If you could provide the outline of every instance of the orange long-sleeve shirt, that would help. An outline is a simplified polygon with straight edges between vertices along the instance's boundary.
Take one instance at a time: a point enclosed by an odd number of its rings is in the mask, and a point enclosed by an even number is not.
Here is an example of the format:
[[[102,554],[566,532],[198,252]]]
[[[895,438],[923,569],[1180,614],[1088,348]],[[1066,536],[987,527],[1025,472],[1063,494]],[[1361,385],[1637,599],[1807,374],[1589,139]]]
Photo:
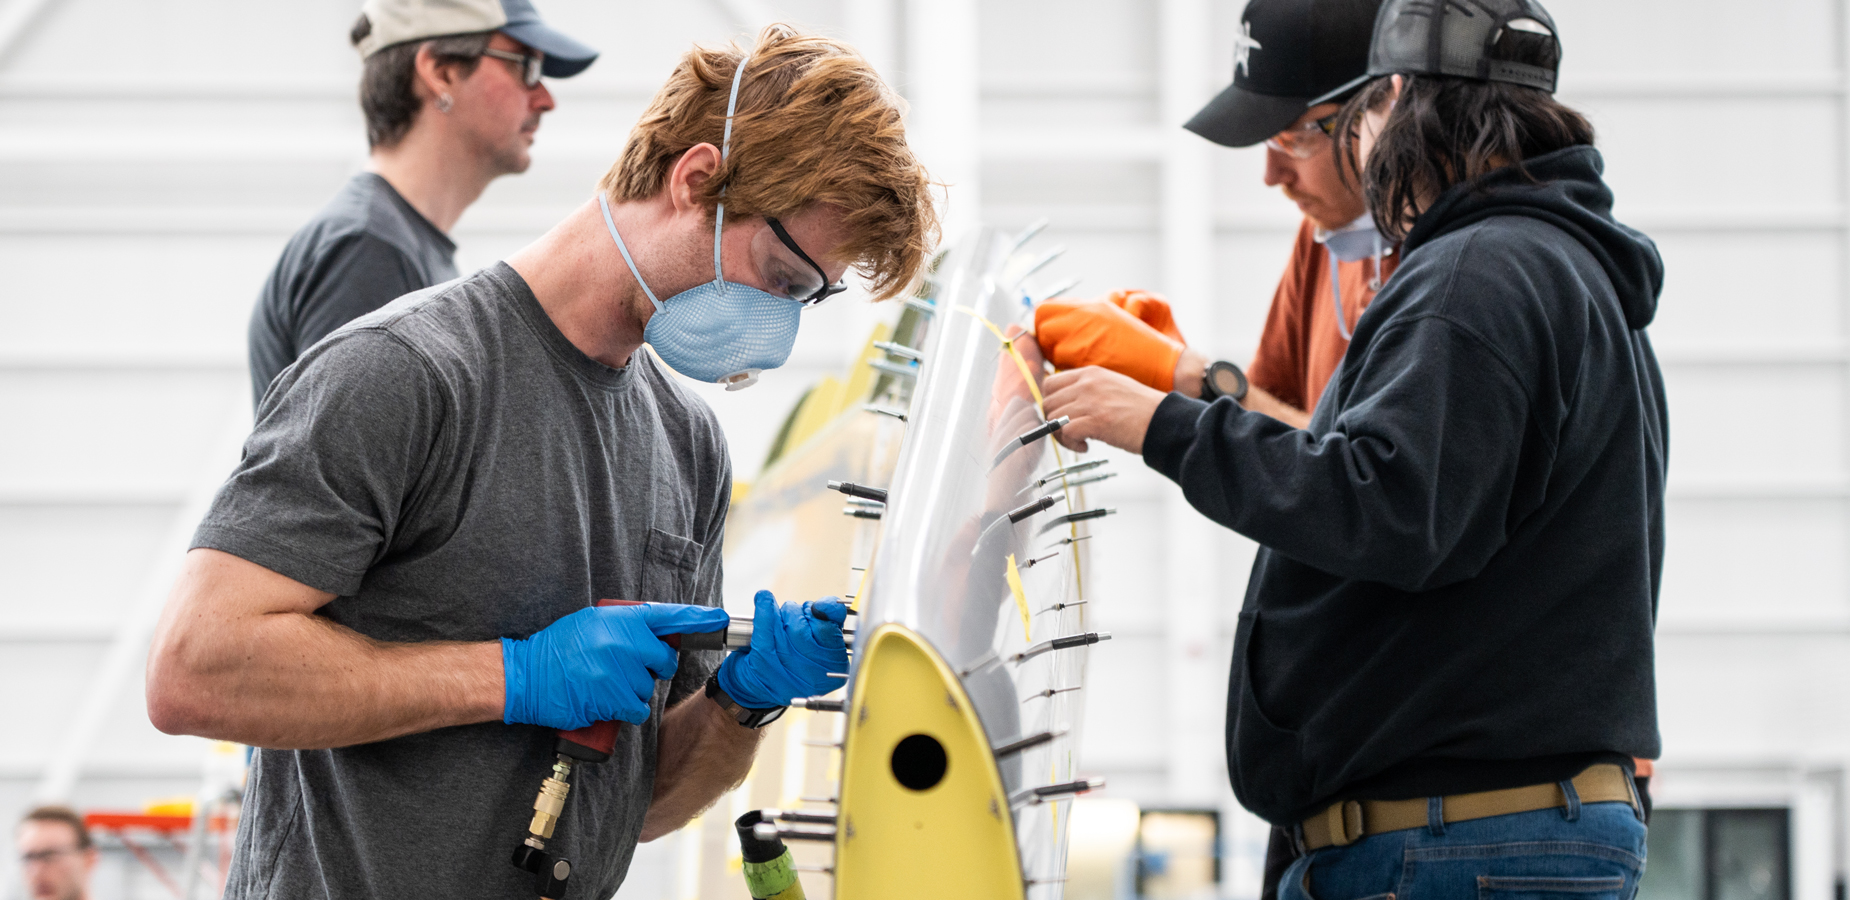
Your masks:
[[[1246,371],[1252,383],[1286,403],[1310,413],[1350,344],[1337,327],[1335,306],[1330,286],[1330,260],[1326,248],[1314,240],[1315,226],[1307,218],[1299,228],[1291,259],[1278,287],[1256,352]],[[1374,297],[1370,284],[1376,272],[1373,258],[1352,262],[1338,262],[1346,326],[1350,331]],[[1381,281],[1385,281],[1398,264],[1398,254],[1391,253],[1382,259]]]

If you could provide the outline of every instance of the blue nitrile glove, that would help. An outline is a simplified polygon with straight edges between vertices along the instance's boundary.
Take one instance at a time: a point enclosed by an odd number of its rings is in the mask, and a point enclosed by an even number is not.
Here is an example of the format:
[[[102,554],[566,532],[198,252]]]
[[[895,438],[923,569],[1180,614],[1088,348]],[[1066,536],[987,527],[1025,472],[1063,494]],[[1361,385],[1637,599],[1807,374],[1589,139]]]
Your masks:
[[[836,597],[811,602],[778,604],[770,591],[759,591],[755,597],[754,623],[750,647],[730,653],[718,670],[719,687],[735,702],[746,709],[766,709],[788,705],[793,698],[819,696],[843,686],[843,680],[827,673],[846,673],[849,662],[842,632],[848,607]]]
[[[725,628],[730,620],[723,609],[677,604],[647,603],[641,605],[592,607],[569,614],[526,640],[502,639],[505,687],[504,721],[567,729],[582,728],[594,722],[616,719],[639,724],[650,716],[656,679],[672,678],[678,666],[677,652],[660,639],[662,635],[710,632]]]

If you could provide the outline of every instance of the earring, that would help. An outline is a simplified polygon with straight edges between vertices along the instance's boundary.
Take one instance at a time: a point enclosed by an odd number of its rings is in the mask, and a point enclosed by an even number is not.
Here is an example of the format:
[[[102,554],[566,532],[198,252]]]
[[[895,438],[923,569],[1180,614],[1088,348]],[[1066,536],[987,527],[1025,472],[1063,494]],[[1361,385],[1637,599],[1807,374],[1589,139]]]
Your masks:
[[[453,98],[448,93],[442,93],[437,99],[435,105],[438,111],[443,113],[447,113],[451,111],[453,107]]]

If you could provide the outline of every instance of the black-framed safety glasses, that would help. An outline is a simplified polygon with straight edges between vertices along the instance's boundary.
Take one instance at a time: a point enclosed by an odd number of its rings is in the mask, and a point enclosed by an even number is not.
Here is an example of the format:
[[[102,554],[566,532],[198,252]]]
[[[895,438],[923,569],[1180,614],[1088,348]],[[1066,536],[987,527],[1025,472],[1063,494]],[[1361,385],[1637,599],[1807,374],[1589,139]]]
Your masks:
[[[806,306],[819,304],[834,295],[846,290],[845,281],[829,283],[825,272],[790,236],[779,220],[771,216],[763,217],[779,241],[812,269],[815,274],[815,281],[792,285],[791,298]]]
[[[488,48],[482,51],[482,55],[518,64],[518,72],[524,86],[530,90],[540,84],[544,62],[544,54],[531,51],[519,53]]]

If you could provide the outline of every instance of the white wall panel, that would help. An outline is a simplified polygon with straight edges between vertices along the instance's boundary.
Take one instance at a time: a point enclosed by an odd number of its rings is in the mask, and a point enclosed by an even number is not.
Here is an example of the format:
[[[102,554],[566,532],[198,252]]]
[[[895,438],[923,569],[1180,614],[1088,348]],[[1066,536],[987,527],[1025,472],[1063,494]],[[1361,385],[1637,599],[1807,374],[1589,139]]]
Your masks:
[[[175,209],[258,207],[292,207],[303,217],[325,204],[335,189],[363,163],[364,139],[357,144],[340,144],[351,150],[308,161],[257,157],[244,159],[151,158],[150,148],[120,139],[112,144],[90,144],[89,154],[73,154],[70,147],[33,145],[31,155],[19,154],[0,167],[0,195],[11,218],[22,211],[84,207],[127,208],[168,213]],[[94,228],[117,225],[105,215],[86,214],[80,222]],[[108,154],[104,162],[94,158],[99,152]],[[279,155],[285,142],[277,142]]]
[[[1659,231],[1653,235],[1666,266],[1665,292],[1650,332],[1659,349],[1693,344],[1711,346],[1723,343],[1768,345],[1840,342],[1844,332],[1843,273],[1844,240],[1835,232],[1793,229],[1766,233]]]
[[[1670,403],[1670,472],[1673,486],[1685,479],[1787,482],[1792,479],[1831,479],[1843,476],[1845,457],[1845,423],[1842,413],[1850,402],[1841,364],[1798,364],[1703,366],[1666,364],[1665,377]]]
[[[1564,49],[1564,78],[1639,74],[1710,74],[1725,76],[1833,72],[1840,58],[1838,48],[1839,6],[1831,0],[1776,0],[1755,3],[1751,11],[1712,0],[1555,0],[1546,4],[1561,33]]]
[[[0,655],[8,655],[17,640],[31,640],[33,635],[106,636],[154,563],[160,536],[177,510],[173,504],[114,504],[0,503],[0,571],[8,571],[7,589],[0,593]]]
[[[987,163],[983,171],[986,204],[992,206],[1057,206],[1073,204],[1101,205],[1136,204],[1155,209],[1160,171],[1152,161],[1118,160],[1081,161],[1066,160],[1012,159]],[[1052,222],[1047,241],[1058,242],[1064,228],[1058,220]]]
[[[1616,213],[1621,220],[1640,211],[1708,212],[1742,210],[1834,210],[1842,205],[1842,159],[1837,141],[1842,103],[1831,97],[1669,97],[1659,95],[1577,101],[1576,106],[1591,118],[1608,165],[1606,177],[1617,199]],[[1769,159],[1767,145],[1749,135],[1778,134],[1776,160]],[[1800,177],[1780,177],[1779,173],[1805,173]],[[1691,152],[1692,142],[1700,142],[1700,152]]]
[[[1840,758],[1850,750],[1850,706],[1839,701],[1850,693],[1850,668],[1843,663],[1850,654],[1850,639],[1844,632],[1817,629],[1785,635],[1723,634],[1660,637],[1658,642],[1659,712],[1669,759],[1766,761],[1799,758]]]
[[[1850,557],[1843,550],[1850,542],[1850,516],[1842,499],[1674,499],[1670,502],[1664,583],[1659,612],[1659,629],[1674,630],[1691,626],[1790,629],[1823,625],[1850,629]]]
[[[159,357],[181,359],[192,356],[239,361],[244,356],[248,315],[285,235],[226,236],[182,238],[106,234],[82,235],[11,236],[0,241],[0,268],[7,272],[9,295],[18,299],[7,306],[8,327],[0,330],[0,356],[69,357],[86,360]]]
[[[1009,82],[1068,80],[1082,84],[1105,77],[1150,79],[1155,69],[1157,4],[1114,0],[1013,0],[980,4],[979,59],[986,78]]]
[[[89,73],[144,77],[150,73],[224,79],[230,73],[256,72],[275,77],[335,75],[357,80],[360,63],[344,39],[356,16],[354,5],[336,0],[233,2],[198,0],[117,3],[106,0],[64,0],[52,4],[4,62],[7,72],[59,74],[70,71],[78,60]],[[333,40],[304,39],[321,35],[335,36]]]
[[[108,497],[119,491],[133,498],[165,493],[177,496],[192,486],[199,474],[197,468],[240,397],[248,398],[248,378],[241,372],[227,375],[181,371],[153,372],[129,379],[110,372],[13,372],[0,372],[0,421],[6,421],[8,439],[0,442],[0,493],[52,498],[67,494]]]
[[[1088,729],[1083,755],[1086,768],[1104,771],[1119,769],[1160,769],[1164,762],[1164,695],[1169,691],[1193,688],[1161,685],[1139,673],[1162,672],[1169,649],[1161,635],[1147,633],[1115,635],[1108,650],[1101,643],[1092,652],[1087,682],[1085,719]],[[1112,659],[1108,664],[1100,658],[1107,653]]]
[[[1277,189],[1265,186],[1265,151],[1261,148],[1228,148],[1212,145],[1210,153],[1214,174],[1211,188],[1214,192],[1216,214],[1224,219],[1230,217],[1246,220],[1277,221],[1294,227],[1302,217],[1296,206]]]
[[[1256,232],[1222,233],[1215,245],[1216,294],[1211,312],[1213,318],[1205,338],[1190,338],[1202,341],[1204,349],[1245,365],[1254,352],[1279,281],[1289,262],[1296,232],[1295,223],[1285,220],[1291,227]],[[1182,323],[1186,330],[1192,323]]]
[[[999,129],[1034,129],[1057,133],[1094,131],[1112,129],[1150,129],[1159,124],[1154,95],[1131,81],[1131,89],[1105,97],[1054,94],[1036,85],[1034,90],[1012,91],[986,87],[981,120],[985,127]],[[1058,152],[1059,147],[1049,147],[1050,152]],[[1047,143],[1057,145],[1057,139]]]

